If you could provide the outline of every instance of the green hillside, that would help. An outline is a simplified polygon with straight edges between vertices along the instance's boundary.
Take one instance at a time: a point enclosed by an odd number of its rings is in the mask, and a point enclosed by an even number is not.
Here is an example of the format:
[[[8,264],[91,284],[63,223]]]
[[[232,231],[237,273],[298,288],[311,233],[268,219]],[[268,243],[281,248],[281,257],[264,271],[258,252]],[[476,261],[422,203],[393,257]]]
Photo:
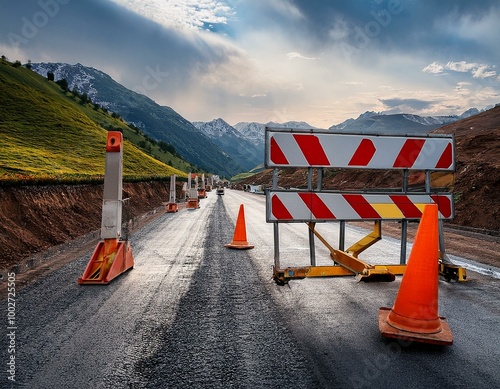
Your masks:
[[[0,179],[3,184],[19,181],[26,182],[82,182],[102,178],[104,171],[105,149],[107,129],[123,131],[125,139],[130,138],[141,144],[151,154],[165,161],[175,159],[178,165],[182,165],[178,158],[171,154],[162,153],[156,144],[151,144],[118,118],[114,118],[91,104],[82,105],[78,98],[69,93],[64,93],[58,85],[21,66],[14,65],[2,59],[0,65]],[[148,155],[126,139],[124,145],[124,167],[123,172],[125,180],[160,179],[176,174],[181,177],[186,177],[186,173]],[[186,162],[183,167],[190,167]]]

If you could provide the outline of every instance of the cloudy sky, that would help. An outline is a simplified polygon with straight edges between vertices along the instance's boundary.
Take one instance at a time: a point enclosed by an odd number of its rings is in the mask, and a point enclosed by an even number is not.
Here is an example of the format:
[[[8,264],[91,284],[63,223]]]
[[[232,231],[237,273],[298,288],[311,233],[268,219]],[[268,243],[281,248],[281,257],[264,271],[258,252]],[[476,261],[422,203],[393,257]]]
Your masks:
[[[162,105],[168,105],[190,121],[207,121],[220,117],[232,124],[242,121],[270,122],[303,121],[323,129],[367,111],[438,115],[459,114],[472,107],[483,108],[500,102],[500,0],[140,0],[0,0],[0,53],[13,61],[81,63],[104,71],[128,88],[147,95]]]

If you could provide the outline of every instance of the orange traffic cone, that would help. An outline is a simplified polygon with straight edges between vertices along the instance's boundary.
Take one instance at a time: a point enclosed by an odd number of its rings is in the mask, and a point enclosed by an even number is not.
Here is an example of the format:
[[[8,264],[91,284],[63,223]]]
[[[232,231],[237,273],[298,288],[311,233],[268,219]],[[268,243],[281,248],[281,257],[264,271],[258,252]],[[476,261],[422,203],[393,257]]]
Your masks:
[[[428,203],[425,207],[410,255],[393,308],[380,308],[378,320],[381,334],[386,337],[443,345],[451,345],[453,341],[453,336],[445,318],[438,315],[438,205]]]
[[[244,212],[244,207],[241,203],[239,210],[236,225],[232,242],[229,244],[225,244],[225,247],[229,248],[238,249],[251,249],[255,247],[249,244],[247,240],[246,233],[245,219]]]

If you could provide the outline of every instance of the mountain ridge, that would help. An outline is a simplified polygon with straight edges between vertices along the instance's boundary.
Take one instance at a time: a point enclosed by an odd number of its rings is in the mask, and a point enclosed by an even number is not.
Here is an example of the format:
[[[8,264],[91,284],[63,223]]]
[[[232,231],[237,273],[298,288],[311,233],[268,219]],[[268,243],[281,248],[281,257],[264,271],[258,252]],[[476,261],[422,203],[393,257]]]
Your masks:
[[[53,73],[55,81],[64,78],[67,82],[70,90],[76,89],[80,93],[86,93],[92,101],[119,115],[125,120],[139,128],[146,134],[157,141],[162,141],[174,146],[178,154],[191,163],[208,172],[229,177],[244,170],[241,165],[203,134],[186,119],[174,111],[171,107],[161,106],[148,97],[132,91],[115,81],[107,74],[97,69],[85,66],[81,64],[72,65],[64,63],[30,63],[32,70],[46,77],[49,72]]]
[[[480,111],[476,108],[471,108],[459,115],[447,115],[427,116],[405,113],[390,113],[367,111],[359,115],[356,119],[350,118],[338,124],[330,126],[329,130],[344,132],[366,132],[391,134],[420,133],[427,133],[439,127],[474,115],[485,111],[487,108]]]

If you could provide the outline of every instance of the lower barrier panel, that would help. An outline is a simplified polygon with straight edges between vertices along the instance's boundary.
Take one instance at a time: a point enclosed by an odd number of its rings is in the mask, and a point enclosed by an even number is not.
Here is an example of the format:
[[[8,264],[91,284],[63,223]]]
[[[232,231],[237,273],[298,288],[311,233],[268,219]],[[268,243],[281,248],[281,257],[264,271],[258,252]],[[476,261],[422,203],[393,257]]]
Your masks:
[[[352,193],[293,191],[267,191],[266,196],[266,222],[301,222],[347,220],[417,220],[421,218],[423,210],[426,204],[436,203],[438,206],[440,219],[450,219],[454,217],[453,197],[452,193],[435,194],[369,193]]]

